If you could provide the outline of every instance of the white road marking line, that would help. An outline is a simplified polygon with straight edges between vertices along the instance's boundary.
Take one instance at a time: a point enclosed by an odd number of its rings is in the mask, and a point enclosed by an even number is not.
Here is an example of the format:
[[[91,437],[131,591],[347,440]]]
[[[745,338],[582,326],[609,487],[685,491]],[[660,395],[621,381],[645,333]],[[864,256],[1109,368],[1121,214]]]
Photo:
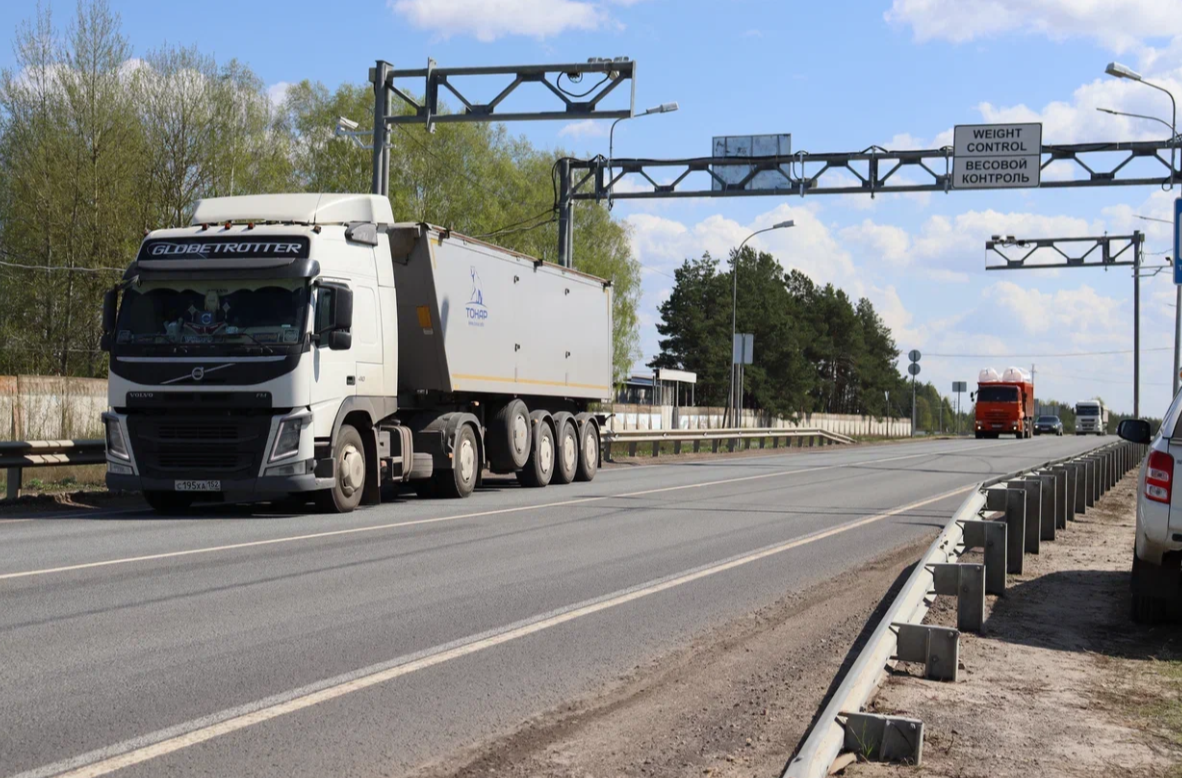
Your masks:
[[[549,503],[497,509],[449,516],[421,519],[267,539],[137,556],[10,573],[0,574],[0,581],[17,579],[141,562],[280,544],[386,530],[544,509],[600,502],[607,500],[750,481],[790,475],[931,456],[926,453],[788,470],[612,495],[593,496]]]
[[[426,669],[556,627],[563,624],[681,586],[968,492],[976,483],[788,541],[649,582],[449,643],[230,709],[16,775],[10,778],[97,778],[292,713]]]
[[[33,521],[35,519],[29,518],[23,519],[14,519],[0,520],[0,524],[20,523],[23,522]]]

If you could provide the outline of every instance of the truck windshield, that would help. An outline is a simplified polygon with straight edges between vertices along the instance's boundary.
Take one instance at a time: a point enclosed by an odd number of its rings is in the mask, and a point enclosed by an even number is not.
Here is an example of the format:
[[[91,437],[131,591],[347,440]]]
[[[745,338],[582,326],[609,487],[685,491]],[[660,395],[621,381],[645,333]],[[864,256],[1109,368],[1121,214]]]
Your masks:
[[[1087,406],[1081,405],[1077,405],[1075,409],[1076,416],[1100,416],[1100,410],[1098,406],[1091,405]]]
[[[308,289],[306,279],[292,279],[233,281],[210,279],[198,280],[147,282],[130,287],[124,292],[116,329],[116,344],[123,346],[213,346],[224,344],[268,351],[285,350],[301,341],[307,309]]]
[[[981,386],[978,392],[977,399],[978,402],[1018,402],[1018,391],[1016,387],[1006,386]]]

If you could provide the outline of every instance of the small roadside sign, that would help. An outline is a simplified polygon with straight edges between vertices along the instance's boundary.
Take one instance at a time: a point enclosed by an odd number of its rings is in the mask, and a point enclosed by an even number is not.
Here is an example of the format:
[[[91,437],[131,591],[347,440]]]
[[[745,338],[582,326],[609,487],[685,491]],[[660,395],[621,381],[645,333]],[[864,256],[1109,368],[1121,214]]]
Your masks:
[[[1182,285],[1182,198],[1176,198],[1174,205],[1174,255],[1173,259],[1174,281],[1175,285]]]
[[[746,365],[753,364],[753,334],[749,333],[736,333],[734,336],[733,349],[733,364],[741,364]]]
[[[918,375],[921,371],[921,367],[916,361],[908,365],[908,371],[910,375],[914,376]]]
[[[954,381],[952,387],[952,392],[957,393],[962,393],[967,391],[967,382],[959,381]]]
[[[918,349],[914,349],[909,352],[909,360],[914,363],[921,361],[921,353]]]
[[[1039,187],[1041,178],[1042,123],[1020,123],[1014,124],[958,125],[954,128],[954,153],[952,189],[1020,188]]]

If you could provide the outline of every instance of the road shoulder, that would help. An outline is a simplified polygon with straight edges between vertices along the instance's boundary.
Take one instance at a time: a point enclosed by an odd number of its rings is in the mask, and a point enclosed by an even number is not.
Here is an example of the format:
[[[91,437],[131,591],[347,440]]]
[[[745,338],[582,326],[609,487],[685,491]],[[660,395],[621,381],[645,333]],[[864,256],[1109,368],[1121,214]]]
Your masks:
[[[1182,776],[1182,631],[1176,623],[1145,627],[1131,623],[1128,580],[1134,533],[1135,474],[1131,474],[1036,556],[1027,556],[1025,574],[1011,577],[1005,598],[992,598],[983,635],[962,634],[960,653],[963,669],[959,682],[945,685],[923,680],[921,667],[900,667],[870,706],[874,711],[920,718],[926,725],[922,767],[857,764],[844,773],[857,778],[896,776],[989,776],[993,778],[1028,776]],[[955,603],[942,597],[926,622],[955,626]]]

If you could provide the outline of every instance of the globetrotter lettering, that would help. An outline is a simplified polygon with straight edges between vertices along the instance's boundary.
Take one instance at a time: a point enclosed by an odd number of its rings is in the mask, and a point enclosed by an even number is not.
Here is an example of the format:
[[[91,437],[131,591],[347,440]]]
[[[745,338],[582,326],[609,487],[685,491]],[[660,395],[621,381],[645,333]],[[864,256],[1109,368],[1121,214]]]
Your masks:
[[[159,242],[151,245],[149,252],[152,257],[200,256],[198,257],[237,255],[269,256],[299,254],[304,247],[299,243],[273,242],[254,242],[182,243]]]

